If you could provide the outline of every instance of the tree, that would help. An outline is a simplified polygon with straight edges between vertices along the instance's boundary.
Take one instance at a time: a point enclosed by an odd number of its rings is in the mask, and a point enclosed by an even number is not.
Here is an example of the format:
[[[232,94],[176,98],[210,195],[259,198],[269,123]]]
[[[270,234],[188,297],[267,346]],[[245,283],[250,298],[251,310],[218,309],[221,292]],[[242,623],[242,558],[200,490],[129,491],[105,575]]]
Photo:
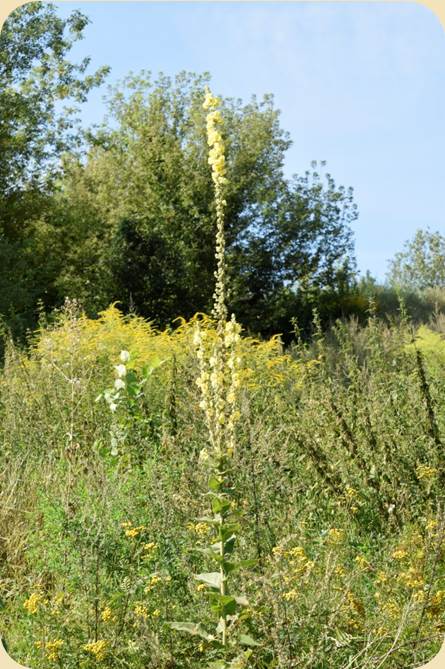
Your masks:
[[[86,58],[76,65],[66,57],[74,43],[81,38],[89,19],[76,10],[65,20],[58,17],[54,7],[40,2],[35,2],[20,7],[8,17],[0,34],[0,267],[0,313],[16,330],[32,324],[37,299],[52,302],[47,293],[51,280],[51,270],[61,261],[51,253],[51,244],[42,246],[45,236],[41,229],[51,209],[52,197],[60,172],[62,152],[79,150],[83,138],[77,124],[76,105],[85,101],[89,91],[103,80],[107,68],[103,68],[91,75],[85,74],[90,60]]]
[[[430,288],[445,288],[445,237],[438,232],[418,229],[412,240],[406,242],[403,251],[399,252],[390,263],[388,278],[389,283],[396,287],[414,290],[424,290]]]
[[[93,273],[101,266],[102,277],[95,277],[96,294],[123,301],[123,305],[161,323],[210,308],[214,281],[214,208],[205,134],[205,111],[201,108],[208,75],[179,74],[174,80],[161,74],[155,81],[149,72],[131,77],[114,89],[108,101],[112,122],[92,138],[86,162],[71,160],[67,163],[61,199],[63,211],[69,212],[65,227],[78,237],[61,284],[66,293],[79,271],[75,260],[84,244],[97,250],[96,260],[89,264]],[[351,190],[336,187],[332,176],[319,174],[316,164],[304,176],[285,179],[283,169],[285,154],[291,143],[288,134],[281,129],[271,95],[258,101],[254,96],[248,104],[225,98],[222,107],[228,160],[227,211],[227,258],[231,287],[229,308],[236,309],[242,322],[255,332],[273,332],[281,309],[283,322],[290,323],[303,285],[322,292],[355,273],[350,225],[357,215]],[[97,302],[86,299],[89,307],[97,309]]]

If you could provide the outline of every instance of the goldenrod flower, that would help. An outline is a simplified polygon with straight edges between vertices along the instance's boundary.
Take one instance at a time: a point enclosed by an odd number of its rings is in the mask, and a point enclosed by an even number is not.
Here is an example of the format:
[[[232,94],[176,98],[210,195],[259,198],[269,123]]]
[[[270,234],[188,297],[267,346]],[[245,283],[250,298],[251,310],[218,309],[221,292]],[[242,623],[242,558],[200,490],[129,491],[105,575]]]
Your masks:
[[[112,620],[112,609],[108,606],[104,608],[101,614],[101,618],[103,622],[107,622],[111,620]]]
[[[408,554],[406,550],[403,548],[398,548],[392,553],[392,557],[397,560],[402,560],[406,558]]]
[[[137,604],[134,609],[134,613],[136,617],[146,620],[148,616],[148,611],[146,606],[142,604]]]
[[[83,646],[84,650],[94,656],[97,661],[101,661],[105,659],[107,653],[108,641],[101,639],[94,642],[91,642]]]
[[[50,641],[46,642],[45,647],[48,659],[51,661],[58,661],[60,657],[60,651],[63,645],[64,645],[64,641],[60,639],[56,639],[58,640]]]
[[[434,479],[437,475],[438,471],[436,467],[431,467],[423,464],[419,464],[416,469],[416,473],[419,480],[429,480]]]
[[[343,529],[335,528],[331,528],[328,532],[328,542],[335,545],[341,543],[344,539],[345,535],[345,531]]]
[[[298,594],[297,590],[293,589],[283,594],[283,599],[284,599],[289,602],[298,599]]]
[[[42,595],[38,593],[32,593],[28,599],[24,602],[23,606],[28,613],[33,614],[37,613],[39,609],[40,605],[43,601]]]

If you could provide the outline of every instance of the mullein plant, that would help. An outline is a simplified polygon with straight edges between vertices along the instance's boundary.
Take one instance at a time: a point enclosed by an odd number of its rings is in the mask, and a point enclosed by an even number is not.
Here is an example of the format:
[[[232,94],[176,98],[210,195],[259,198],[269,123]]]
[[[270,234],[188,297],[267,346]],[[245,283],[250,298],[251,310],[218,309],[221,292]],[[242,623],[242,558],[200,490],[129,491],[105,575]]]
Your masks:
[[[222,119],[219,100],[207,89],[203,107],[207,114],[207,138],[209,149],[209,162],[215,194],[216,214],[216,261],[214,302],[212,315],[216,322],[216,336],[211,336],[197,323],[194,335],[194,343],[199,366],[199,375],[196,382],[201,394],[200,408],[202,409],[207,430],[208,442],[200,454],[200,462],[206,470],[210,503],[210,514],[197,520],[208,525],[208,544],[199,549],[215,566],[215,571],[195,575],[195,579],[200,582],[198,589],[207,595],[211,610],[216,618],[215,629],[210,633],[200,623],[184,622],[171,623],[172,628],[201,637],[206,643],[201,643],[201,649],[208,649],[211,669],[240,669],[248,665],[253,646],[258,644],[248,635],[241,633],[242,607],[247,606],[247,599],[231,591],[232,575],[241,569],[252,565],[254,561],[234,559],[234,553],[240,527],[233,473],[236,442],[236,425],[240,415],[238,408],[241,357],[237,354],[241,329],[234,316],[227,318],[224,218],[226,204],[224,193],[227,181],[224,140],[221,133]]]

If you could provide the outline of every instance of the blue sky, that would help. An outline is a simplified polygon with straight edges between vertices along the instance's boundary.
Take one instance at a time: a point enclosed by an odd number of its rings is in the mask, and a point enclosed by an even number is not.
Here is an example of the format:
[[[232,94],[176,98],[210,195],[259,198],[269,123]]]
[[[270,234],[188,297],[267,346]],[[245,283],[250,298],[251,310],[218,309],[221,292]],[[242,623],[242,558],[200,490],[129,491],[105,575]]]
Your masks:
[[[253,94],[274,93],[276,106],[282,111],[281,124],[290,134],[294,144],[287,154],[286,173],[303,173],[313,160],[327,160],[327,168],[338,184],[353,187],[360,214],[354,228],[358,266],[383,280],[389,260],[420,227],[445,232],[444,198],[445,188],[445,35],[437,17],[427,7],[413,3],[284,3],[252,2],[55,2],[63,16],[78,7],[91,18],[84,40],[73,49],[73,56],[92,55],[92,68],[106,63],[111,66],[110,84],[131,71],[137,72],[144,68],[173,75],[182,70],[211,73],[215,93],[247,99]],[[104,113],[103,91],[93,93],[82,114],[86,124],[100,121]]]

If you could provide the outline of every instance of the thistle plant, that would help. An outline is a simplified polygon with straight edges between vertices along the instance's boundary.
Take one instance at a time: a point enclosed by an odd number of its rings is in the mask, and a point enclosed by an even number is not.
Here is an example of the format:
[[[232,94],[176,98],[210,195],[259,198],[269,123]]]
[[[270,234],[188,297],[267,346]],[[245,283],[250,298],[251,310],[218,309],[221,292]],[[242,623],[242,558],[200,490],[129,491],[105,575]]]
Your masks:
[[[200,460],[207,473],[208,489],[207,495],[210,499],[211,515],[197,519],[210,527],[208,545],[198,549],[216,565],[217,570],[194,575],[209,598],[211,609],[217,620],[215,631],[211,634],[198,623],[172,623],[172,627],[204,638],[213,648],[220,649],[220,658],[209,665],[215,669],[245,667],[252,650],[242,650],[241,646],[253,646],[257,643],[247,635],[240,633],[240,607],[247,605],[247,600],[242,596],[232,593],[229,588],[229,576],[241,568],[251,565],[251,560],[234,560],[234,552],[240,527],[233,473],[233,464],[236,445],[236,424],[239,418],[238,404],[241,358],[237,352],[240,340],[240,326],[233,315],[227,320],[224,215],[226,204],[224,192],[227,179],[224,141],[221,133],[222,117],[219,109],[220,101],[207,89],[203,107],[207,114],[207,138],[209,149],[209,161],[215,193],[216,215],[216,261],[214,301],[212,314],[216,321],[216,337],[212,337],[197,324],[194,334],[194,343],[199,366],[199,375],[196,381],[201,393],[200,407],[204,414],[208,443],[201,451]]]

